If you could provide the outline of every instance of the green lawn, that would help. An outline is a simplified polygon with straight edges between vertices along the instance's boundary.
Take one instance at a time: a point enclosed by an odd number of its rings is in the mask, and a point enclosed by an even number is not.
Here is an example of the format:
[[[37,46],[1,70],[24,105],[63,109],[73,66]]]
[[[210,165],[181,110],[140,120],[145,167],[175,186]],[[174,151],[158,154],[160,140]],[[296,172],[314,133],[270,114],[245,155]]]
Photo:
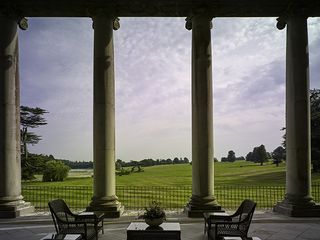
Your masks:
[[[250,198],[258,202],[259,208],[270,208],[278,201],[283,199],[285,180],[285,164],[283,163],[278,167],[270,163],[261,166],[257,164],[241,161],[233,163],[215,163],[215,195],[220,203],[226,208],[236,208],[244,198]],[[143,206],[147,206],[150,201],[157,200],[164,204],[166,208],[182,208],[188,202],[191,195],[192,167],[190,164],[180,164],[178,165],[163,165],[144,168],[144,172],[130,174],[116,177],[117,191],[117,195],[122,203],[126,206],[126,209],[138,209]],[[37,176],[38,181],[27,182],[23,182],[23,195],[27,201],[31,201],[38,209],[46,209],[48,200],[56,198],[63,198],[74,208],[82,209],[88,205],[92,196],[93,174],[93,170],[71,170],[68,178],[63,182],[51,182],[47,183],[41,182],[41,176]],[[313,174],[312,179],[313,183],[320,183],[320,174]],[[317,187],[313,193],[316,201],[320,201],[320,195]]]
[[[239,161],[232,163],[215,163],[215,186],[224,185],[285,185],[285,165],[283,162],[278,168],[274,164],[268,163],[262,166],[252,163],[244,161]],[[149,167],[145,167],[143,172],[120,176],[116,176],[116,185],[121,186],[172,186],[191,185],[192,179],[192,166],[189,164],[181,164],[177,165],[162,165]],[[92,186],[93,182],[92,175],[93,174],[92,170],[71,170],[67,179],[63,182],[44,183],[40,181],[41,176],[36,176],[39,181],[23,182],[24,185],[63,186]],[[320,174],[318,173],[312,175],[312,183],[320,183]]]

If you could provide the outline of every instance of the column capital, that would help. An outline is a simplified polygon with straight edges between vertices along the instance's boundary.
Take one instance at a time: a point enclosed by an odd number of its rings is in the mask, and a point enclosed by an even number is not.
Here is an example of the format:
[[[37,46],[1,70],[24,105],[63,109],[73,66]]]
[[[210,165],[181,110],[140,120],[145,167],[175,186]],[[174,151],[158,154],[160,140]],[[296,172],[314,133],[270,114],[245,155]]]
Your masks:
[[[212,21],[213,17],[207,14],[197,14],[199,15],[194,15],[187,17],[186,16],[185,22],[186,20],[185,27],[188,30],[192,30],[192,26],[195,24],[193,24],[195,21],[200,22],[198,21],[206,22],[210,22],[210,29],[212,29],[213,25],[212,26]]]
[[[277,21],[276,26],[279,30],[283,30],[286,26],[289,18],[294,17],[299,17],[308,18],[308,9],[303,2],[293,3],[292,2],[288,5],[287,9],[275,20]]]
[[[6,17],[13,20],[14,21],[16,21],[18,25],[21,30],[27,30],[28,28],[28,19],[25,17],[23,15],[21,11],[17,9],[11,8],[5,8],[1,10],[1,16]]]
[[[110,19],[112,22],[112,26],[113,30],[117,31],[120,27],[120,19],[118,17],[110,16],[103,15],[97,14],[99,15],[95,15],[91,17],[93,22],[92,23],[92,27],[94,30],[94,24],[97,19],[104,18]]]

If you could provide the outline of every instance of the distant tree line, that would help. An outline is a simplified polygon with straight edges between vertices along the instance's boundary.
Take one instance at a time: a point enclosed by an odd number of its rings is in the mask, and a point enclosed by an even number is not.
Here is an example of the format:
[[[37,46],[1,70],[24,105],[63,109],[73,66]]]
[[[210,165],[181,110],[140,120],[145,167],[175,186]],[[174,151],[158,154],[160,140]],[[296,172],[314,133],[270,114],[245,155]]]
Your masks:
[[[122,167],[131,167],[140,166],[145,167],[158,165],[175,164],[183,164],[190,163],[188,158],[187,157],[181,158],[176,157],[173,159],[169,159],[171,158],[165,159],[157,159],[155,160],[151,158],[145,159],[138,161],[132,160],[129,162],[122,161],[121,159],[117,159],[116,164],[116,169],[120,169]]]
[[[244,160],[246,159],[242,156],[240,157],[236,157],[235,152],[233,150],[229,150],[231,151],[228,151],[228,155],[227,157],[223,157],[221,158],[221,162],[234,162],[240,160]]]
[[[221,158],[221,162],[234,162],[240,160],[244,160],[256,163],[258,163],[261,165],[266,162],[272,159],[274,164],[278,166],[281,162],[285,160],[285,149],[281,146],[278,147],[270,153],[266,151],[265,147],[262,143],[260,146],[254,147],[252,151],[247,154],[245,158],[243,156],[239,157],[236,157],[236,153],[232,150],[228,151],[228,153],[227,157],[223,157]]]
[[[60,160],[62,161],[68,166],[72,169],[93,169],[93,162],[91,161],[76,161],[64,160]]]

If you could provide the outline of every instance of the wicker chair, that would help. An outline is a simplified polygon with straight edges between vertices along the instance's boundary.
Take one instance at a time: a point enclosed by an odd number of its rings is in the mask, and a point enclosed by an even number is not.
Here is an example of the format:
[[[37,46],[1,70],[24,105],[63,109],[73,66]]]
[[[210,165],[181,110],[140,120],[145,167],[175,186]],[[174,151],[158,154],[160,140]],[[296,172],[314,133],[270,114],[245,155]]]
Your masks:
[[[240,237],[243,239],[251,239],[247,235],[251,222],[256,205],[256,203],[251,200],[245,199],[241,204],[237,211],[233,214],[225,217],[228,219],[223,219],[219,218],[219,221],[214,221],[214,219],[210,221],[210,225],[208,227],[208,239],[221,240],[224,236],[233,237]]]
[[[82,234],[82,239],[87,240],[94,239],[98,239],[98,234],[101,229],[103,234],[103,221],[104,215],[102,214],[98,216],[92,212],[85,212],[82,214],[76,214],[72,213],[66,203],[61,199],[57,199],[51,201],[48,203],[54,224],[56,230],[58,234]]]

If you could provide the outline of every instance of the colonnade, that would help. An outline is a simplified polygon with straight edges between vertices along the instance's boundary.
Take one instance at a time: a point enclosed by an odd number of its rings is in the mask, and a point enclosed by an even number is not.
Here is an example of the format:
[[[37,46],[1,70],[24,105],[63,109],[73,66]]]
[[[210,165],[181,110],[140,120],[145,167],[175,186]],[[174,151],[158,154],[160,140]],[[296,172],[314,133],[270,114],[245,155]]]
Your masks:
[[[310,100],[309,93],[310,89],[309,76],[309,59],[308,40],[307,17],[299,14],[295,15],[290,14],[284,18],[279,18],[277,25],[279,29],[283,29],[286,24],[287,32],[286,55],[286,193],[283,201],[278,203],[274,208],[274,211],[292,216],[309,216],[320,217],[320,206],[313,201],[311,194],[311,143],[310,120]]]
[[[307,17],[291,16],[284,20],[287,27],[286,104],[287,154],[286,194],[284,200],[275,206],[275,211],[294,216],[320,216],[320,207],[313,202],[311,193],[310,134],[309,85],[309,70],[307,30]],[[114,63],[113,31],[120,27],[118,19],[113,16],[97,15],[93,18],[94,38],[94,103],[93,138],[94,150],[93,154],[94,162],[94,194],[91,202],[87,209],[104,213],[111,217],[119,217],[122,208],[115,191],[115,86]],[[192,31],[192,195],[186,209],[190,217],[199,216],[205,211],[221,211],[221,207],[217,202],[214,195],[213,102],[212,87],[212,63],[211,38],[212,16],[205,14],[200,14],[187,18],[186,28]],[[0,118],[0,217],[15,217],[32,210],[32,206],[24,201],[21,195],[20,138],[19,87],[17,22],[13,19],[1,17],[0,22]]]

